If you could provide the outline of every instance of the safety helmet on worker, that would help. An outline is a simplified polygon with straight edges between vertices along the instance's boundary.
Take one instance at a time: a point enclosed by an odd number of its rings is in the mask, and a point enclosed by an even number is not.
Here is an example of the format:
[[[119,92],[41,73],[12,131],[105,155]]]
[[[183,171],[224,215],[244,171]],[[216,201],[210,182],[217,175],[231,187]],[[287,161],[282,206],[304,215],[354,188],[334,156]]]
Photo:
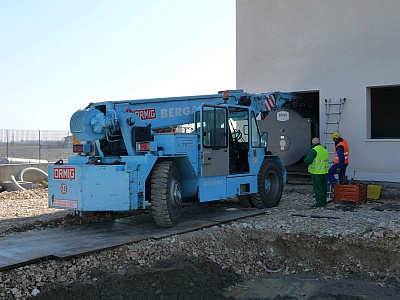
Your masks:
[[[331,136],[332,139],[339,139],[341,136],[339,132],[333,132]]]

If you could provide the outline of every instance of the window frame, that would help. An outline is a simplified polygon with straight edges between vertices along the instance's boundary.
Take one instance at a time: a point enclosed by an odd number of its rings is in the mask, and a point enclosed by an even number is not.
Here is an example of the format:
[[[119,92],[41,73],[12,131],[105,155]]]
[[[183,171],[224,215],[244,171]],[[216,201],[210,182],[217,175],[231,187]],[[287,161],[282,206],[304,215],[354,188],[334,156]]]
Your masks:
[[[400,141],[400,130],[396,130],[395,125],[392,130],[390,126],[385,129],[385,125],[380,125],[384,122],[377,120],[380,118],[385,118],[390,117],[389,122],[395,124],[396,120],[400,119],[400,85],[389,85],[387,86],[373,86],[367,87],[366,95],[367,97],[367,139],[371,141]],[[395,109],[393,112],[393,106],[388,104],[396,102],[398,100],[398,109],[398,118],[395,114],[391,116],[387,113],[392,112],[397,113]],[[378,112],[373,109],[380,105],[385,111]],[[399,97],[386,99],[381,97],[389,97],[392,91],[392,97],[395,97],[396,93],[399,94]],[[397,136],[393,135],[389,136],[391,132],[393,133],[398,132]],[[384,101],[385,103],[377,103]],[[384,136],[385,133],[389,135]],[[389,108],[392,107],[392,110]]]

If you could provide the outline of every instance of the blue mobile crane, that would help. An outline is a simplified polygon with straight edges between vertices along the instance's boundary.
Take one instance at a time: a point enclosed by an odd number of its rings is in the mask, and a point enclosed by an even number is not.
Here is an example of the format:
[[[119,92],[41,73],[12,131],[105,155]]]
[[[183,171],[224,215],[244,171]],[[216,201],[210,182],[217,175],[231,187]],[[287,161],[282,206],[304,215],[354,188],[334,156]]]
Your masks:
[[[109,211],[124,211],[145,209],[149,204],[155,221],[160,227],[170,227],[178,224],[183,203],[194,200],[201,202],[221,200],[236,196],[242,206],[260,208],[276,207],[279,203],[286,180],[286,171],[279,157],[267,151],[267,133],[260,133],[257,120],[266,116],[287,102],[297,98],[294,94],[276,92],[270,93],[250,94],[240,90],[230,90],[211,95],[135,100],[126,100],[91,103],[84,109],[75,112],[70,121],[70,131],[78,142],[73,145],[74,156],[70,156],[67,164],[60,160],[49,166],[48,199],[49,207],[82,212]],[[181,125],[192,124],[192,132],[180,132]]]

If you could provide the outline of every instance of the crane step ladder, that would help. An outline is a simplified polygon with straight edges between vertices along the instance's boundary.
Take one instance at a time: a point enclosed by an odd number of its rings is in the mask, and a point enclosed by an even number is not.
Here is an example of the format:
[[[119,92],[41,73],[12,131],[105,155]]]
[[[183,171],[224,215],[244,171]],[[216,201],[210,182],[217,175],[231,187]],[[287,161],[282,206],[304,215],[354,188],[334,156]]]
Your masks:
[[[331,138],[333,132],[339,131],[340,120],[344,105],[346,101],[346,98],[340,98],[338,102],[334,102],[330,99],[325,99],[326,126],[324,133],[324,147],[328,150],[329,156],[329,162],[333,163],[334,149],[334,143]],[[333,199],[333,195],[330,185],[328,191],[327,200]]]

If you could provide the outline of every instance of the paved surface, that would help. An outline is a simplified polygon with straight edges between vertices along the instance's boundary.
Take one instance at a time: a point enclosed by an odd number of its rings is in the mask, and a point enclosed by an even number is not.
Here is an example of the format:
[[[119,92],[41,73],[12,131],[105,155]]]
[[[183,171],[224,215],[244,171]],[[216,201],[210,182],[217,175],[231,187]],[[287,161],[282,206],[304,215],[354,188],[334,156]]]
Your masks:
[[[144,214],[98,223],[62,228],[58,228],[26,232],[19,234],[0,237],[0,271],[3,270],[28,264],[47,258],[61,259],[102,250],[140,241],[146,239],[158,239],[173,235],[196,230],[233,220],[264,213],[263,210],[239,208],[231,208],[208,205],[183,208],[180,224],[171,228],[161,228],[156,225],[151,214]]]

